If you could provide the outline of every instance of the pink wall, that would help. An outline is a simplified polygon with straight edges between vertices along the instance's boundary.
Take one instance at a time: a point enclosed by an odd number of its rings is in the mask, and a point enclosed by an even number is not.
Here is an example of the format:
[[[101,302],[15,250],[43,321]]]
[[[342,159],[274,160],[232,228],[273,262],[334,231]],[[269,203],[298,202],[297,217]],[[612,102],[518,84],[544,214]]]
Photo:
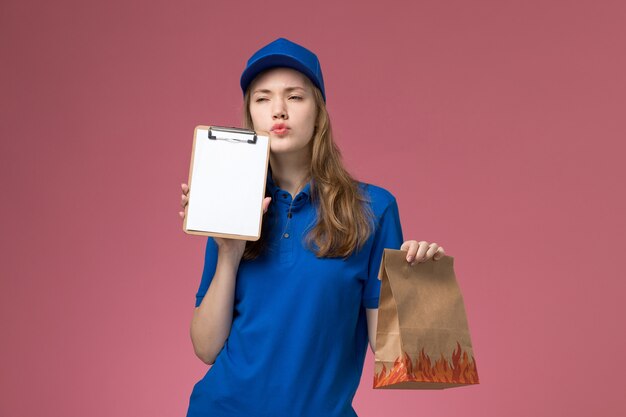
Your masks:
[[[617,271],[624,249],[626,199],[623,192],[626,91],[626,7],[623,1],[545,1],[299,2],[101,1],[2,1],[0,8],[0,169],[3,189],[1,267],[0,416],[182,416],[193,385],[207,369],[194,355],[188,331],[201,272],[205,239],[183,234],[178,214],[181,182],[187,181],[194,125],[213,123],[237,125],[241,101],[238,78],[250,53],[281,35],[312,48],[321,59],[334,128],[348,166],[359,179],[386,187],[398,197],[405,238],[438,242],[452,257],[465,299],[481,385],[437,392],[371,390],[373,357],[370,351],[354,406],[361,417],[394,416],[620,416],[626,413],[623,391],[625,339],[624,274]]]

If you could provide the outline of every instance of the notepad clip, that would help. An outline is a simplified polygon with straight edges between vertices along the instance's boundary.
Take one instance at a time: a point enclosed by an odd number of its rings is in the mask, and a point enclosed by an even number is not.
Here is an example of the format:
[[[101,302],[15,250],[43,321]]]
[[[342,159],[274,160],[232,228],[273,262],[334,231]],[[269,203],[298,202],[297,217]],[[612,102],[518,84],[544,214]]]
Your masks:
[[[208,133],[208,138],[214,140],[224,140],[232,142],[237,142],[255,144],[257,143],[257,136],[256,131],[242,128],[230,127],[216,127],[214,126],[209,128]],[[249,138],[250,134],[254,137]]]

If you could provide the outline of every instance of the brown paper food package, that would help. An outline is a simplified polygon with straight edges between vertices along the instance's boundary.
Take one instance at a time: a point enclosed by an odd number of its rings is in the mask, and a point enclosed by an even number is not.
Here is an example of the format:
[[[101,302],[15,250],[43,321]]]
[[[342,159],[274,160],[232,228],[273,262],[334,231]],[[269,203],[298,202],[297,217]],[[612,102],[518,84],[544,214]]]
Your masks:
[[[378,277],[381,281],[375,349],[375,367],[373,389],[442,389],[470,385],[479,383],[463,301],[453,268],[453,257],[446,255],[436,261],[432,259],[411,266],[406,260],[406,251],[384,249]]]

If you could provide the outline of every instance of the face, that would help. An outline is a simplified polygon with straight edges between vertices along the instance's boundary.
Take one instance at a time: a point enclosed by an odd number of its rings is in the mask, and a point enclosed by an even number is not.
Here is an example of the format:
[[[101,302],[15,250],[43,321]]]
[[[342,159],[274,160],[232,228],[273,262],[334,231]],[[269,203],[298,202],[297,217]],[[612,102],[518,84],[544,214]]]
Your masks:
[[[317,110],[312,90],[305,75],[293,69],[280,67],[271,69],[259,75],[250,86],[250,103],[249,108],[255,131],[269,131],[271,153],[278,154],[308,153],[308,144],[312,138],[317,114]]]

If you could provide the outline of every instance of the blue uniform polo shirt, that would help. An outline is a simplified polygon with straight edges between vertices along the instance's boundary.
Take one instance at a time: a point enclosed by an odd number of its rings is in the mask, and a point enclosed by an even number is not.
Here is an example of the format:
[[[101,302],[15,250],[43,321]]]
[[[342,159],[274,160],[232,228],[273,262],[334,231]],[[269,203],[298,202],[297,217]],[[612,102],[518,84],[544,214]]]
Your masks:
[[[397,201],[390,192],[375,185],[358,183],[371,200],[371,206],[376,218],[376,229],[362,249],[345,260],[341,258],[319,258],[302,243],[306,232],[315,225],[316,217],[315,207],[310,198],[310,182],[293,200],[290,194],[276,186],[269,172],[267,189],[273,199],[263,221],[268,221],[267,251],[254,261],[241,261],[237,272],[232,327],[224,346],[203,378],[194,385],[190,398],[187,417],[351,417],[357,416],[352,406],[352,401],[358,387],[369,342],[365,308],[378,308],[380,284],[377,276],[384,248],[399,249],[403,241]],[[217,265],[217,245],[210,236],[207,240],[203,273],[194,306],[199,306],[212,280]],[[287,213],[292,202],[291,217]]]

